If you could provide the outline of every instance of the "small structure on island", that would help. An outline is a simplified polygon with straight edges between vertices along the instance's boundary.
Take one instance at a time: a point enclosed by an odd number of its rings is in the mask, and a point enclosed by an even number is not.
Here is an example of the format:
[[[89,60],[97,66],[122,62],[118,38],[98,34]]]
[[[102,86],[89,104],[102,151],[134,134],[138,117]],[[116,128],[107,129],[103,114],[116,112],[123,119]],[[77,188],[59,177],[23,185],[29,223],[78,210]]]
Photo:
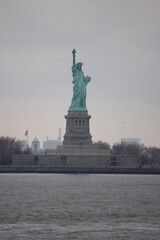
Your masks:
[[[40,148],[40,144],[39,140],[35,137],[33,141],[32,140],[31,148],[33,153],[36,153],[34,154],[40,153],[41,149]]]
[[[21,151],[27,151],[27,141],[25,140],[20,140],[20,145]]]

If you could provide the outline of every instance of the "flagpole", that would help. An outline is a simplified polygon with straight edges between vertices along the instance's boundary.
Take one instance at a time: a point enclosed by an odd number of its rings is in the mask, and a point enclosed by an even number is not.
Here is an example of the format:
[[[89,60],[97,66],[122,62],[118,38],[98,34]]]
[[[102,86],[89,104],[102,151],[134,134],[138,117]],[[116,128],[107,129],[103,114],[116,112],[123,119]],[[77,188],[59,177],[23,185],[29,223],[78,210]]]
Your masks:
[[[27,154],[28,152],[28,128],[27,130]]]
[[[28,128],[25,132],[25,136],[27,137],[27,154],[28,152]]]

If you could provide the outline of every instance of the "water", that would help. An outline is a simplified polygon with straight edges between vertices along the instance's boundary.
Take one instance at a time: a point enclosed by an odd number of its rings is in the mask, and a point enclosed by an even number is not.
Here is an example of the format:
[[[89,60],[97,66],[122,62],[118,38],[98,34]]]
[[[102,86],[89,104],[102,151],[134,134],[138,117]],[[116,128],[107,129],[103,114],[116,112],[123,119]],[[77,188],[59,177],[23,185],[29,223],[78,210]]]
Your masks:
[[[120,240],[131,239],[137,240],[146,239],[153,240],[160,239],[160,175],[138,175],[76,174],[0,174],[0,239],[20,240],[51,239],[91,239],[95,240],[100,239],[116,239]]]

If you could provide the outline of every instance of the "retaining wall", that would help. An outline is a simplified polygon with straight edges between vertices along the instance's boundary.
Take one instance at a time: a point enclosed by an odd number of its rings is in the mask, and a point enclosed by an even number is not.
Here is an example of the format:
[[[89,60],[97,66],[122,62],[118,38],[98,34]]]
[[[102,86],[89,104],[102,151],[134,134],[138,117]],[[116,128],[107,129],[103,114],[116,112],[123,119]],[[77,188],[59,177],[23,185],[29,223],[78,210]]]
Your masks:
[[[14,154],[13,157],[12,164],[15,165],[34,165],[41,166],[62,167],[98,167],[119,166],[132,166],[137,167],[140,165],[139,162],[139,157],[137,156],[126,156],[115,155],[105,156],[97,155],[93,156],[89,155],[39,155],[19,154]]]

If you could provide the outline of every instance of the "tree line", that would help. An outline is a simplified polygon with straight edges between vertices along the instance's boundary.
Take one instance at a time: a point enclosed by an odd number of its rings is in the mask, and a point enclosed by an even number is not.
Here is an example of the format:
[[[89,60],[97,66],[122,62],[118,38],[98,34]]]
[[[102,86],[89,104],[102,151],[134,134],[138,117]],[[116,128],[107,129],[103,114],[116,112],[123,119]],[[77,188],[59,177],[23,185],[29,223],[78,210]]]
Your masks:
[[[3,165],[7,165],[12,164],[12,158],[13,154],[18,154],[31,153],[31,151],[29,148],[28,151],[22,151],[21,144],[19,140],[16,140],[16,138],[6,137],[0,137],[0,164]]]
[[[100,141],[93,143],[98,146],[100,147],[98,148],[104,149],[108,149],[111,153],[113,155],[126,155],[139,156],[140,165],[142,166],[159,167],[160,167],[160,148],[156,147],[147,147],[143,144],[130,144],[120,143],[116,143],[111,147],[108,143]]]
[[[94,143],[92,143],[100,149],[104,149],[109,150],[112,155],[130,155],[139,156],[140,165],[144,166],[159,167],[160,167],[160,148],[156,147],[146,147],[145,145],[141,144],[130,144],[118,143],[114,144],[111,148],[110,144],[109,144],[105,142],[99,141]],[[22,151],[21,145],[20,141],[10,137],[0,137],[0,164],[3,165],[7,165],[12,164],[12,158],[13,154],[28,154],[32,153],[30,148],[26,151]]]

